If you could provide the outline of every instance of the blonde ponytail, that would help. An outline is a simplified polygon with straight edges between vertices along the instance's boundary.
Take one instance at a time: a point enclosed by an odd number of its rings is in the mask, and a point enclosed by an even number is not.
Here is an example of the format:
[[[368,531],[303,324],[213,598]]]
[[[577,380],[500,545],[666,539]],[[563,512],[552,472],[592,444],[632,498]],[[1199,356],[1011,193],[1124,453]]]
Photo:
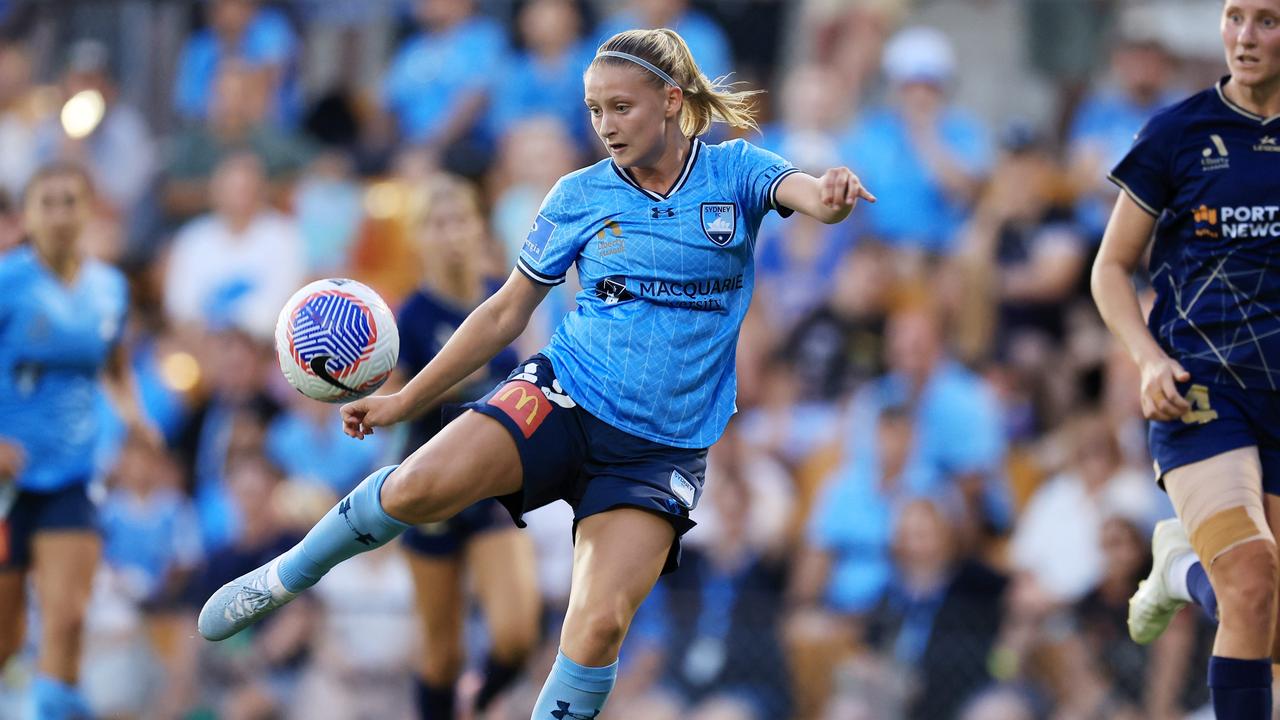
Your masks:
[[[652,30],[631,30],[616,34],[599,47],[597,53],[609,51],[625,53],[641,58],[665,72],[682,90],[685,99],[680,118],[681,130],[686,137],[695,137],[708,132],[714,122],[723,122],[740,129],[757,129],[754,103],[749,98],[764,91],[756,90],[733,91],[731,83],[725,83],[723,77],[712,81],[701,71],[684,39],[673,30],[664,28]],[[634,65],[625,59],[598,56],[592,64]],[[645,72],[652,82],[665,87],[665,80],[651,72]]]

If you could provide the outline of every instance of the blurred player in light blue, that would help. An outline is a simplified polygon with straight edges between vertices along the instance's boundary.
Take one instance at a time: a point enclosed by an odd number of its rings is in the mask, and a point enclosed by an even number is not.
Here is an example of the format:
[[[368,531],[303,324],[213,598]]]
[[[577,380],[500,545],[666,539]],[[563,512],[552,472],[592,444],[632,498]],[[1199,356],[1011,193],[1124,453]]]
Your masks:
[[[712,86],[674,30],[624,31],[601,45],[584,76],[586,108],[610,158],[563,177],[545,199],[507,284],[469,316],[435,357],[398,393],[353,402],[342,409],[344,426],[354,438],[414,417],[512,342],[524,329],[535,307],[575,264],[583,290],[545,350],[517,365],[511,376],[398,466],[384,468],[367,478],[288,553],[222,588],[203,607],[198,628],[207,639],[225,639],[291,599],[343,559],[386,543],[410,525],[446,519],[480,499],[496,496],[520,525],[523,512],[563,499],[575,508],[575,553],[571,592],[558,657],[531,716],[540,720],[596,718],[613,687],[621,644],[635,611],[661,574],[678,566],[680,536],[694,525],[690,515],[701,495],[707,448],[718,439],[735,408],[735,349],[754,283],[752,260],[757,229],[765,213],[798,211],[830,224],[847,218],[859,198],[874,200],[848,168],[833,168],[817,179],[741,139],[710,146],[697,139],[716,122],[752,128],[751,94]]]
[[[86,256],[80,239],[93,201],[89,177],[79,168],[55,164],[39,171],[30,182],[23,201],[27,241],[0,256],[0,409],[0,492],[5,499],[0,527],[0,667],[22,644],[27,573],[31,574],[39,607],[40,627],[38,667],[30,691],[38,720],[88,717],[90,712],[76,689],[82,626],[101,549],[96,510],[87,493],[98,430],[95,409],[99,393],[106,390],[131,431],[154,443],[158,437],[142,417],[121,336],[129,302],[125,279],[115,268]]]

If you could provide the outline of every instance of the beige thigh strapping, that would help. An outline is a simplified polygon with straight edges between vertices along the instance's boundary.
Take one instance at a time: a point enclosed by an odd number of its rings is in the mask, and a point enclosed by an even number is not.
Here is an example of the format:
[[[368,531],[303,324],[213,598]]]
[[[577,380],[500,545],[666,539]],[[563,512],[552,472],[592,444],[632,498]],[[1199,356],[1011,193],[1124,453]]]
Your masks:
[[[1197,554],[1206,567],[1226,552],[1244,543],[1259,539],[1274,543],[1264,512],[1260,462],[1256,447],[1244,447],[1168,471],[1164,476],[1164,486]]]

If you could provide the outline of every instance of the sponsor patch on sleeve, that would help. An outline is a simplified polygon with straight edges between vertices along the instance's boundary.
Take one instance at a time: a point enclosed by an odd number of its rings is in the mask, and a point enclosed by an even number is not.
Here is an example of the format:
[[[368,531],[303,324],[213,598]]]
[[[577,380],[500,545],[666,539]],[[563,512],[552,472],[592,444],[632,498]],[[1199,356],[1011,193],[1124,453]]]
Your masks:
[[[523,252],[533,260],[540,260],[557,226],[540,213],[536,217],[523,245]]]

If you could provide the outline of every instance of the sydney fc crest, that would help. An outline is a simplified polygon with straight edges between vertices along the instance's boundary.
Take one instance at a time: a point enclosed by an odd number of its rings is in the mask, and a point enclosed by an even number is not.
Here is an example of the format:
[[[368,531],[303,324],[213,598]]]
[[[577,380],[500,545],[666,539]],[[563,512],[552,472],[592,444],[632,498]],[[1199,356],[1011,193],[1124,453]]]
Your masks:
[[[719,246],[726,246],[733,238],[736,228],[736,203],[701,203],[701,225],[705,235],[714,243]]]

